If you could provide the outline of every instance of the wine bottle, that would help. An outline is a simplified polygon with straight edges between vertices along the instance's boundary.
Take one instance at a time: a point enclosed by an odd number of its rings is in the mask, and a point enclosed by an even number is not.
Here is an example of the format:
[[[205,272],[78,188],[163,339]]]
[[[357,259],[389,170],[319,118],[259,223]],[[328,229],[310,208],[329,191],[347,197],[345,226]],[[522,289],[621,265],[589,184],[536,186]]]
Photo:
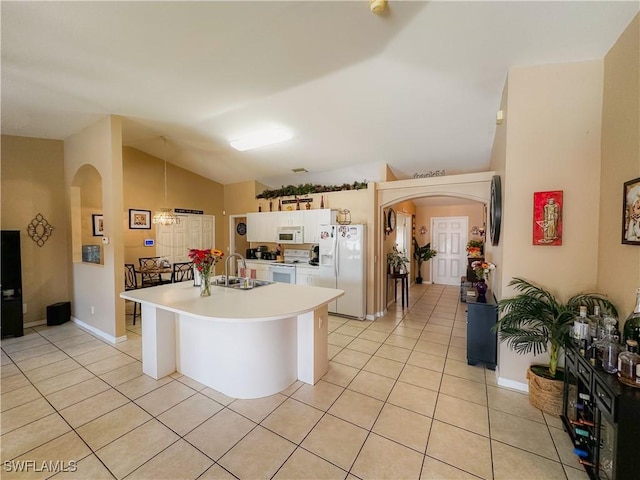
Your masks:
[[[626,343],[627,340],[635,340],[636,342],[640,342],[640,287],[636,291],[636,304],[633,312],[629,315],[625,321],[623,329],[623,339]]]

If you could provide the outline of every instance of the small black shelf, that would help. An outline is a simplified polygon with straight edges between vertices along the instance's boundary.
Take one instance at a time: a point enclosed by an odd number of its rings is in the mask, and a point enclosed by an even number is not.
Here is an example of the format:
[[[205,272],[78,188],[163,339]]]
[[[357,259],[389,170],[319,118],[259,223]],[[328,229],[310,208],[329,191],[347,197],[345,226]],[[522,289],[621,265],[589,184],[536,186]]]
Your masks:
[[[497,304],[491,291],[487,291],[485,301],[481,301],[476,297],[466,297],[467,309],[467,364],[474,365],[480,362],[484,362],[487,368],[495,371],[497,359],[497,333],[491,329],[496,324],[498,316]]]

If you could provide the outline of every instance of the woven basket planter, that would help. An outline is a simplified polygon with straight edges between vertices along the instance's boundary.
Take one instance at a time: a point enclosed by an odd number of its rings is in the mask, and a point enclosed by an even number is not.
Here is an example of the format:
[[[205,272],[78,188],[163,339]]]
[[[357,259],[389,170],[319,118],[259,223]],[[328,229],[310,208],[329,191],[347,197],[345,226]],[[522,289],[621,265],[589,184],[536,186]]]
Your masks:
[[[562,412],[563,402],[563,381],[555,379],[548,379],[537,375],[529,368],[527,371],[527,376],[529,388],[529,399],[531,404],[544,412],[554,416],[560,416]]]

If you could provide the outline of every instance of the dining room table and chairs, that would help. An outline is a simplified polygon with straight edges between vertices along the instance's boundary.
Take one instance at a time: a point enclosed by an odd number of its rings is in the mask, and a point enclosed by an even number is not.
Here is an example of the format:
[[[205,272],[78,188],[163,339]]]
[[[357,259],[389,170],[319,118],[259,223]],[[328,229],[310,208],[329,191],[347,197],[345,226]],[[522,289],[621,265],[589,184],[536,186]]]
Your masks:
[[[173,271],[172,266],[166,258],[157,256],[155,257],[139,257],[139,267],[138,272],[141,276],[141,288],[171,283]]]
[[[134,290],[139,288],[137,280],[137,275],[134,264],[128,264],[124,263],[125,271],[125,291]],[[140,306],[137,302],[133,302],[133,326],[136,322],[136,318],[141,315],[140,310]]]
[[[174,283],[188,281],[192,281],[194,278],[193,266],[193,262],[178,262],[173,264],[172,268],[171,283]]]

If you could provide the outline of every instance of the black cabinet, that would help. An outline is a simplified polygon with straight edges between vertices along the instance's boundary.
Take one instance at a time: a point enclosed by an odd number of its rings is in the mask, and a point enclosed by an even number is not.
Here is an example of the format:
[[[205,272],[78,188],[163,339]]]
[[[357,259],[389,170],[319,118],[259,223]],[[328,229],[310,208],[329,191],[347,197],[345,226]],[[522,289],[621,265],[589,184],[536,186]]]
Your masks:
[[[0,232],[1,238],[1,281],[1,336],[23,336],[23,331],[21,267],[20,240],[20,231],[11,231],[3,230]]]
[[[566,352],[562,419],[566,430],[575,446],[575,452],[591,479],[606,480],[630,480],[639,478],[640,466],[640,457],[637,451],[637,443],[640,436],[640,390],[623,385],[617,380],[617,376],[608,374],[600,368],[592,366],[585,358],[580,355],[575,347],[570,346]]]
[[[491,329],[496,324],[498,316],[497,305],[491,291],[486,292],[486,301],[482,302],[476,297],[467,297],[467,364],[474,365],[479,362],[484,362],[488,369],[495,370],[497,359],[497,333]]]

